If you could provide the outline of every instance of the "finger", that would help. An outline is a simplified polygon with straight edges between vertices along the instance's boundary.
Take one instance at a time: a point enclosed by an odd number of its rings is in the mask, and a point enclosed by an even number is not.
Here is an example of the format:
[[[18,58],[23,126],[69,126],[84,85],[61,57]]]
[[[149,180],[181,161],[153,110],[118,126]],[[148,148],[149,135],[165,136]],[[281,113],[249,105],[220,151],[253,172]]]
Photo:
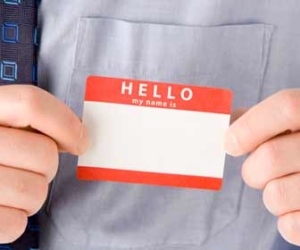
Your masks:
[[[0,199],[0,205],[4,206],[11,207],[23,210],[27,212],[28,216],[35,214],[42,206],[47,197],[48,187],[48,183],[45,177],[41,175],[26,171],[17,169],[0,166],[0,190],[1,194]]]
[[[0,86],[0,124],[13,127],[24,128],[29,126],[53,138],[57,143],[60,149],[67,151],[74,154],[82,154],[87,148],[89,143],[86,129],[85,128],[73,112],[67,106],[45,91],[34,86],[22,85],[12,85],[8,86]]]
[[[279,217],[278,222],[278,229],[283,238],[288,242],[292,244],[300,246],[300,213],[298,210],[297,212],[293,212]]]
[[[294,174],[270,181],[265,187],[263,194],[263,200],[266,207],[272,214],[278,216],[295,211],[300,210],[300,173]]]
[[[277,137],[262,144],[247,158],[243,165],[242,170],[242,174],[243,178],[248,185],[254,188],[261,189],[270,181],[293,173],[300,172],[300,133],[295,133],[288,135]]]
[[[8,166],[26,170],[38,173],[46,177],[49,183],[53,179],[57,171],[58,167],[58,151],[56,143],[48,137],[41,134],[34,133],[17,129],[10,128],[0,127],[0,165]]]
[[[11,243],[18,239],[24,232],[26,228],[27,222],[28,222],[27,215],[24,211],[13,208],[6,207],[2,206],[0,206],[0,244],[6,244]]]
[[[300,90],[286,90],[275,94],[251,109],[230,126],[226,133],[225,140],[225,149],[230,155],[238,156],[249,152],[253,150],[262,143],[289,129],[296,132],[300,127],[300,114],[299,110],[300,104]]]

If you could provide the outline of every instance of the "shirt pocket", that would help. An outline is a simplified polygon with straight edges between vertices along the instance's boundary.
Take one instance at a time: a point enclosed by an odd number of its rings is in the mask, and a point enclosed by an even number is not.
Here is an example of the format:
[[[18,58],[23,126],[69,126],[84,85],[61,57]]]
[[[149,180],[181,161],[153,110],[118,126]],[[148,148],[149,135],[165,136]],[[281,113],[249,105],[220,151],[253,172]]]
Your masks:
[[[86,80],[89,75],[96,75],[200,85],[232,89],[234,93],[234,107],[250,107],[259,101],[272,31],[272,27],[264,24],[234,25],[212,27],[154,24],[102,18],[82,18],[79,23],[76,53],[68,93],[67,103],[80,117],[82,113],[83,101]],[[61,159],[61,166],[53,186],[48,207],[48,214],[55,228],[55,234],[75,249],[100,249],[132,248],[143,249],[172,249],[176,247],[189,250],[188,246],[202,245],[210,240],[237,219],[239,212],[239,203],[244,185],[239,173],[243,158],[235,159],[228,157],[226,163],[223,189],[219,192],[106,182],[85,182],[76,180],[76,158],[65,154]],[[55,247],[55,238],[51,244]]]

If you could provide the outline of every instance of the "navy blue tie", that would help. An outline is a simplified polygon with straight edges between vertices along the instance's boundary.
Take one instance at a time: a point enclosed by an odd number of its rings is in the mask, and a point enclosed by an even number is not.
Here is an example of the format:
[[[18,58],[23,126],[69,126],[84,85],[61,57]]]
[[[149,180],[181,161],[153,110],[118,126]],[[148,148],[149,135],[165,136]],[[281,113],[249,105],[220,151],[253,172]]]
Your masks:
[[[38,1],[34,0],[0,0],[0,35],[1,39],[0,44],[0,85],[15,84],[37,84],[37,45],[38,41],[37,22],[37,9]],[[0,250],[34,250],[38,249],[38,233],[39,231],[37,215],[28,219],[28,225],[26,231],[22,237],[12,244],[0,245]]]

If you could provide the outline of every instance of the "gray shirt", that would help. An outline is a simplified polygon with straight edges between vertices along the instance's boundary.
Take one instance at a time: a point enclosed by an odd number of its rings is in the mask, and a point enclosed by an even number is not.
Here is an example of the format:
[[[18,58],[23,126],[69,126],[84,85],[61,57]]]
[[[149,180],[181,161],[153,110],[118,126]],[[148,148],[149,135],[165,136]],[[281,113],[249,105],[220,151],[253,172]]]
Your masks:
[[[296,0],[150,0],[64,0],[43,0],[40,9],[40,20],[42,35],[39,59],[39,85],[67,103],[80,117],[82,113],[84,87],[87,76],[98,75],[230,88],[234,93],[234,107],[250,107],[266,97],[281,89],[299,86],[300,72],[300,2]],[[262,203],[261,192],[246,187],[240,175],[240,169],[244,158],[227,157],[222,191],[218,192],[105,182],[92,182],[78,181],[76,177],[76,157],[65,154],[60,157],[60,168],[51,188],[49,197],[42,213],[41,249],[62,250],[96,250],[174,250],[217,250],[221,249],[240,250],[286,250],[294,248],[282,240],[277,232],[276,218],[269,214]]]

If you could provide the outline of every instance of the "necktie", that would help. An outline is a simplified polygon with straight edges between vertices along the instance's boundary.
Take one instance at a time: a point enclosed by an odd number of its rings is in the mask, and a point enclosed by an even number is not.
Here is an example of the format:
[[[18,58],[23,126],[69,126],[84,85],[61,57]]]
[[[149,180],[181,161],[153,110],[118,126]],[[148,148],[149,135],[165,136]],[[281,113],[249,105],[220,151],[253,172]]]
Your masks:
[[[0,0],[0,35],[1,39],[0,44],[0,85],[15,84],[37,84],[37,31],[36,27],[37,21],[37,0]],[[28,219],[28,225],[23,236],[14,243],[5,245],[0,245],[0,250],[34,250],[38,249],[38,230],[39,232],[37,217],[37,215]]]

